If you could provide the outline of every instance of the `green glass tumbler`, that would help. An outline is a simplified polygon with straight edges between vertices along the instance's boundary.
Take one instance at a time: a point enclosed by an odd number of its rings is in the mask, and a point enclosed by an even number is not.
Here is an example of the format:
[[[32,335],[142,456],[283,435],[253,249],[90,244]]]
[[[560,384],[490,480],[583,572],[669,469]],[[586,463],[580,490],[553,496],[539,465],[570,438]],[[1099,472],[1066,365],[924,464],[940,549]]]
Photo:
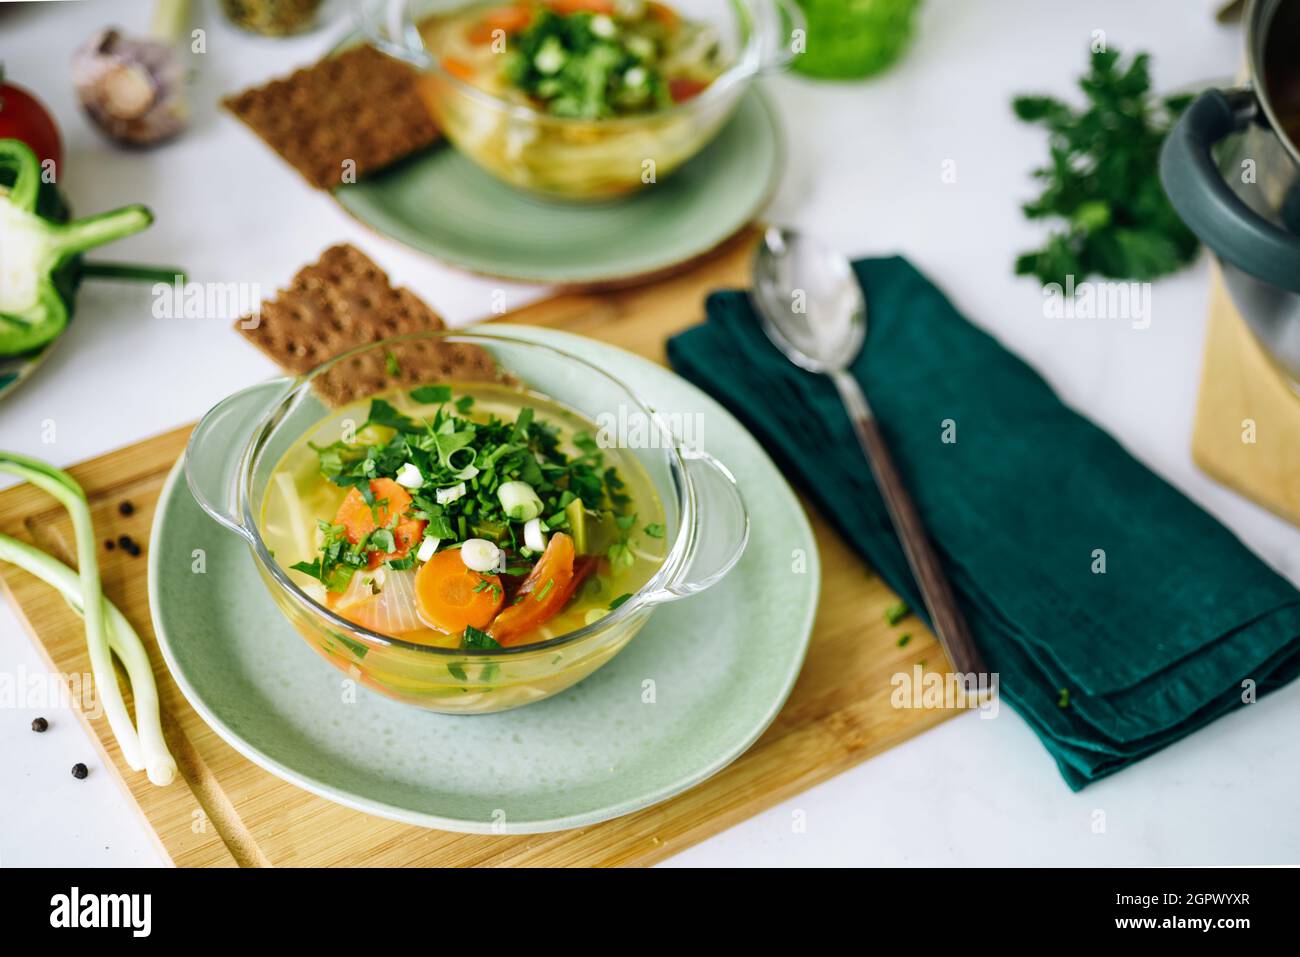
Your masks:
[[[793,63],[794,69],[808,76],[829,79],[853,79],[866,77],[879,73],[897,61],[906,49],[912,37],[919,0],[797,0],[807,19],[806,49]]]

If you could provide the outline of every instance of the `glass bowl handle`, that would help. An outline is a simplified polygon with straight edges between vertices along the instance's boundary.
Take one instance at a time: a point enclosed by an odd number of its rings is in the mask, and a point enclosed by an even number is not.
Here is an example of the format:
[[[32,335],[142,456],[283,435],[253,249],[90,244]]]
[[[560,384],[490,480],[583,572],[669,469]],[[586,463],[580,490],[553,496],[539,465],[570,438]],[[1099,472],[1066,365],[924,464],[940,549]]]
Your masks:
[[[694,506],[695,521],[687,533],[693,535],[687,545],[687,555],[682,572],[676,581],[644,596],[643,604],[655,604],[689,596],[703,591],[723,578],[741,558],[749,539],[750,525],[747,510],[734,476],[726,466],[709,454],[701,451],[681,448]]]
[[[383,52],[423,69],[431,64],[432,58],[425,48],[418,29],[411,16],[409,0],[352,0],[352,13],[354,22],[370,43]]]
[[[193,431],[186,448],[184,469],[187,483],[195,499],[206,513],[225,527],[238,533],[252,544],[253,534],[243,523],[239,506],[238,488],[255,428],[273,407],[281,401],[297,381],[291,378],[282,377],[247,388],[224,399],[205,414]]]
[[[807,41],[807,21],[804,12],[795,0],[765,0],[754,5],[754,15],[759,28],[764,35],[772,38],[759,53],[756,73],[763,74],[778,72],[786,68],[796,57],[795,38],[798,33]]]

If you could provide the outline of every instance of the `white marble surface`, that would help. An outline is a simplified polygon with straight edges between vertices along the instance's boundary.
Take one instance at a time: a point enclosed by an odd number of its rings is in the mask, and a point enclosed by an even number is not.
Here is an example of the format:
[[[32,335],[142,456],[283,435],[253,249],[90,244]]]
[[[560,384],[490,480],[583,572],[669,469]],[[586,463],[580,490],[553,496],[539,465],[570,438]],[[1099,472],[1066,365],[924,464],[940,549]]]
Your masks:
[[[1122,50],[1150,49],[1158,82],[1166,90],[1236,72],[1240,34],[1212,22],[1213,0],[1091,0],[926,0],[917,46],[902,66],[872,84],[837,86],[781,77],[769,83],[789,138],[790,167],[770,216],[817,232],[849,254],[904,252],[943,286],[965,312],[1038,367],[1066,398],[1119,437],[1137,456],[1215,514],[1293,580],[1300,580],[1300,533],[1200,476],[1188,454],[1204,321],[1207,274],[1205,262],[1155,287],[1151,328],[1137,331],[1120,321],[1045,320],[1037,286],[1011,277],[1011,258],[1037,238],[1017,209],[1033,190],[1025,174],[1045,156],[1043,134],[1014,122],[1007,103],[1016,91],[1069,91],[1094,29]],[[1290,687],[1079,795],[1071,795],[1029,729],[1007,709],[993,722],[965,715],[681,854],[670,864],[802,864],[1227,863],[1300,861],[1300,821],[1294,802],[1300,758],[1300,687]],[[456,323],[488,313],[493,284],[445,269],[367,233],[318,196],[214,104],[219,95],[315,59],[339,32],[338,25],[292,41],[260,41],[223,26],[211,1],[197,4],[209,43],[195,91],[195,125],[183,140],[153,153],[125,153],[103,145],[76,111],[66,65],[74,44],[108,21],[142,30],[149,6],[141,2],[0,3],[0,51],[9,77],[36,90],[61,122],[67,155],[63,179],[78,209],[90,211],[138,199],[158,211],[154,228],[113,248],[113,258],[180,263],[197,279],[260,282],[267,290],[332,241],[353,239]],[[82,292],[76,322],[44,370],[0,409],[0,446],[70,464],[193,419],[218,398],[270,372],[270,365],[218,320],[154,320],[136,288],[97,284]],[[70,713],[43,707],[52,729],[41,737],[27,729],[35,710],[0,709],[0,864],[140,865],[162,860]],[[0,602],[0,669],[37,671],[42,665],[9,607]],[[76,760],[92,765],[91,778],[76,782],[67,771]],[[542,290],[512,286],[508,304],[518,305]],[[940,179],[948,160],[955,162],[956,183]],[[55,423],[56,442],[42,443],[45,422]],[[1105,812],[1106,832],[1093,833],[1097,810]]]

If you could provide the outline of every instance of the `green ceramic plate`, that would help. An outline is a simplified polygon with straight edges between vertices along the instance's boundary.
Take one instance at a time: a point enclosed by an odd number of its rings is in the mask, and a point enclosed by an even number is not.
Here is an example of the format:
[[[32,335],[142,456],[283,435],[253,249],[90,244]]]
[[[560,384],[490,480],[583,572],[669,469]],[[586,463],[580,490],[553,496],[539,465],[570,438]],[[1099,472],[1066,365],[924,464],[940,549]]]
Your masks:
[[[621,282],[671,269],[710,251],[749,222],[764,207],[778,179],[781,156],[780,138],[773,114],[764,97],[755,89],[743,97],[732,120],[702,152],[666,180],[627,199],[589,206],[548,202],[500,183],[450,147],[436,147],[390,170],[334,191],[336,200],[361,223],[440,260],[474,272],[510,279],[569,285]]]
[[[237,751],[283,779],[347,806],[414,824],[464,832],[530,833],[589,825],[657,803],[710,777],[744,752],[775,717],[792,687],[807,648],[819,589],[818,555],[804,514],[784,479],[751,435],[706,395],[659,366],[609,346],[551,330],[510,326],[512,333],[571,352],[618,376],[661,412],[703,413],[703,445],[733,469],[747,502],[753,526],[746,554],[726,578],[707,592],[660,607],[640,634],[608,665],[565,693],[519,710],[494,715],[446,716],[420,711],[358,688],[352,704],[343,699],[339,673],[318,657],[278,614],[242,541],[202,513],[174,470],[159,501],[149,555],[149,588],[155,629],[170,671],[197,712]],[[808,557],[805,573],[791,572],[796,549]],[[206,572],[194,573],[196,548],[205,555]],[[653,703],[645,702],[647,682],[653,682]]]

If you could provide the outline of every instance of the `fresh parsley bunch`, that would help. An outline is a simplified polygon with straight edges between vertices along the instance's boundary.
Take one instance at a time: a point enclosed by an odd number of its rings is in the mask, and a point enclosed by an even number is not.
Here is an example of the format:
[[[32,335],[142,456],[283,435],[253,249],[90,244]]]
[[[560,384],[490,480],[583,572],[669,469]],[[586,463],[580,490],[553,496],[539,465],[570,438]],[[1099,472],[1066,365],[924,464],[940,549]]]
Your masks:
[[[1178,217],[1165,194],[1158,175],[1158,158],[1163,140],[1192,97],[1185,95],[1157,98],[1150,94],[1149,55],[1140,52],[1124,67],[1118,50],[1093,51],[1089,71],[1079,81],[1088,103],[1082,111],[1050,96],[1020,96],[1013,101],[1013,110],[1022,121],[1044,125],[1049,133],[1050,164],[1032,172],[1046,186],[1040,198],[1022,206],[1028,219],[1063,219],[1064,228],[1051,234],[1044,248],[1019,255],[1014,268],[1018,275],[1034,275],[1043,283],[1065,283],[1067,275],[1079,280],[1091,274],[1144,281],[1178,270],[1193,258],[1199,242]]]

